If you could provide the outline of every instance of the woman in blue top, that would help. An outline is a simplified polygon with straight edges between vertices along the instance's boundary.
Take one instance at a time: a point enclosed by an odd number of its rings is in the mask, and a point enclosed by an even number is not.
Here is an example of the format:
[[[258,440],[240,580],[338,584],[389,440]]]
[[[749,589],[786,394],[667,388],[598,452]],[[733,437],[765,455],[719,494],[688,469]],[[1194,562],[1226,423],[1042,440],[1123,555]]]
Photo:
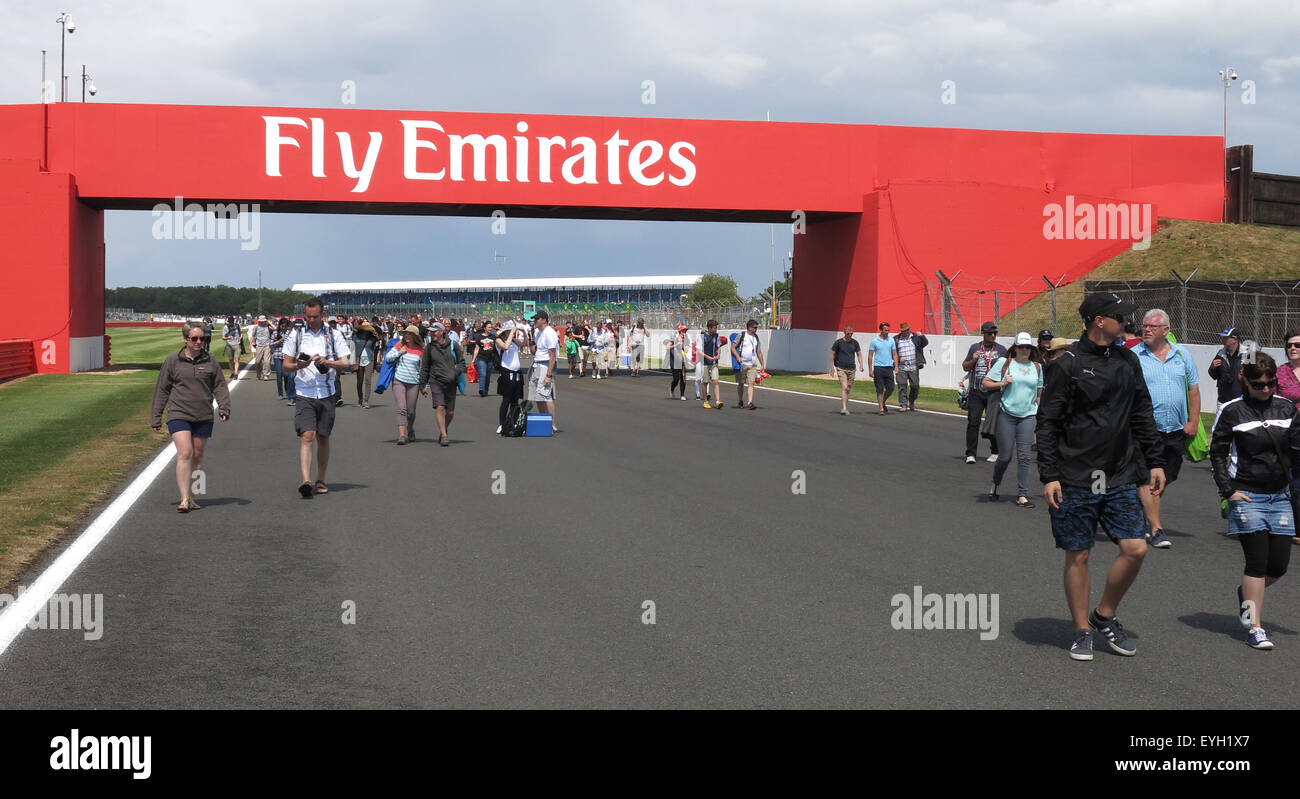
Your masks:
[[[1021,331],[1017,336],[1009,357],[1000,358],[993,363],[982,383],[984,391],[1001,390],[999,414],[996,423],[996,435],[999,452],[988,497],[990,501],[998,501],[998,487],[1010,462],[1010,454],[1014,443],[1018,461],[1018,498],[1015,505],[1025,508],[1035,507],[1027,497],[1031,458],[1030,452],[1036,430],[1036,415],[1044,383],[1036,344],[1028,332]]]

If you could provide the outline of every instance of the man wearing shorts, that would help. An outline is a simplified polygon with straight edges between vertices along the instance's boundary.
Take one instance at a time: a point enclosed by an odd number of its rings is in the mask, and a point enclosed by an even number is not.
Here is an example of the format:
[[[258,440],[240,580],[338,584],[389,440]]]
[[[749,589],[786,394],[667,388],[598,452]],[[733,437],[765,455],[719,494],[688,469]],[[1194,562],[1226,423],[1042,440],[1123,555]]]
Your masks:
[[[439,446],[449,446],[448,431],[454,415],[459,376],[467,370],[464,355],[459,343],[449,337],[444,323],[434,321],[429,328],[431,338],[424,350],[418,380],[423,395],[431,397],[439,432]]]
[[[553,432],[558,432],[558,428],[555,424],[555,394],[554,371],[556,367],[559,350],[558,336],[554,328],[549,325],[549,316],[547,310],[536,311],[533,322],[536,330],[536,348],[528,386],[527,398],[537,403],[538,411],[552,415]]]
[[[753,393],[758,370],[766,367],[757,334],[758,322],[751,318],[746,324],[746,329],[731,346],[732,356],[741,364],[735,375],[738,393],[738,402],[740,407],[756,411],[757,407],[753,401]]]
[[[295,430],[300,439],[299,456],[302,481],[298,490],[303,499],[311,499],[314,494],[328,493],[325,477],[330,455],[329,441],[335,417],[335,387],[341,370],[350,368],[350,351],[341,333],[323,323],[323,304],[319,297],[311,297],[304,305],[305,325],[287,336],[283,349],[283,369],[295,376]],[[316,443],[317,478],[313,487],[311,480],[312,444]]]
[[[717,321],[710,319],[706,325],[706,329],[701,336],[697,352],[699,359],[700,378],[704,385],[704,409],[710,409],[709,395],[713,397],[717,408],[722,408],[723,404],[719,391],[719,373],[718,360],[723,351]],[[709,388],[711,383],[711,393]]]
[[[1079,309],[1086,328],[1074,349],[1048,364],[1037,419],[1038,463],[1056,546],[1066,552],[1064,576],[1065,591],[1075,631],[1069,653],[1072,660],[1091,661],[1094,632],[1102,636],[1116,654],[1134,656],[1136,647],[1116,617],[1117,607],[1138,574],[1147,551],[1142,509],[1138,491],[1139,482],[1146,482],[1152,495],[1158,496],[1164,487],[1164,452],[1153,415],[1151,397],[1136,354],[1116,342],[1122,334],[1125,319],[1136,307],[1107,292],[1087,296]],[[1121,549],[1109,572],[1100,603],[1089,614],[1090,592],[1088,562],[1098,525]]]
[[[898,362],[898,350],[895,340],[890,337],[890,324],[880,323],[880,334],[872,339],[869,345],[871,358],[867,376],[875,382],[878,406],[877,415],[887,415],[887,402],[893,391],[895,383],[894,378]]]
[[[831,347],[832,356],[831,373],[839,378],[841,389],[842,404],[841,415],[849,415],[847,403],[857,371],[865,371],[861,351],[860,343],[853,338],[853,326],[845,325],[843,338],[837,339]]]
[[[1131,349],[1138,357],[1153,405],[1153,413],[1164,451],[1165,493],[1179,475],[1185,441],[1197,433],[1201,403],[1198,371],[1188,351],[1180,345],[1172,345],[1167,338],[1171,322],[1166,311],[1151,308],[1145,315],[1141,327],[1142,343]],[[1152,547],[1167,549],[1172,545],[1160,520],[1161,496],[1152,495],[1145,489],[1140,487],[1140,494],[1150,533],[1148,540]]]

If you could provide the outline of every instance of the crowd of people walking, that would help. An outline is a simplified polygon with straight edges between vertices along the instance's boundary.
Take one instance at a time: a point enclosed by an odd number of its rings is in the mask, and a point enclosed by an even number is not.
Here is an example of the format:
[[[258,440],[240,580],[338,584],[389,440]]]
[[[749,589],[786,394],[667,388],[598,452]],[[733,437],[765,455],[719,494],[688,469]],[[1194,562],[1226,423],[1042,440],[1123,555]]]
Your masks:
[[[1216,385],[1216,417],[1208,437],[1202,425],[1198,370],[1188,349],[1171,338],[1169,313],[1153,308],[1136,321],[1136,307],[1113,294],[1089,294],[1079,309],[1084,329],[1074,344],[1048,330],[1017,333],[1009,349],[998,342],[998,324],[987,321],[963,358],[966,464],[977,464],[980,438],[988,441],[993,470],[987,500],[996,503],[1014,454],[1016,462],[1016,508],[1033,509],[1030,475],[1036,459],[1054,541],[1065,552],[1064,587],[1074,629],[1068,655],[1075,660],[1092,660],[1094,636],[1121,655],[1135,655],[1136,645],[1116,615],[1139,572],[1149,547],[1172,549],[1160,509],[1191,448],[1200,446],[1196,459],[1208,456],[1229,532],[1243,550],[1244,568],[1233,593],[1248,645],[1260,650],[1274,647],[1261,622],[1265,591],[1287,571],[1300,496],[1300,328],[1285,333],[1285,363],[1275,361],[1229,325],[1207,372]],[[311,299],[300,319],[258,317],[246,332],[231,317],[221,333],[233,381],[247,332],[257,379],[275,381],[278,395],[295,408],[302,498],[326,494],[331,435],[345,375],[353,375],[357,407],[368,410],[374,393],[393,391],[398,446],[415,441],[419,398],[428,397],[440,446],[449,446],[457,399],[472,384],[481,399],[489,394],[494,373],[500,398],[497,433],[517,435],[524,399],[549,418],[556,434],[556,381],[563,353],[569,379],[604,379],[622,361],[633,379],[645,374],[651,344],[661,344],[670,398],[687,401],[688,374],[705,409],[723,408],[718,363],[731,356],[739,408],[757,410],[752,393],[767,364],[754,319],[732,338],[721,335],[714,320],[694,334],[684,324],[662,342],[653,342],[643,320],[625,327],[611,319],[571,321],[557,332],[544,310],[527,320],[371,319],[326,318],[320,299]],[[222,367],[208,351],[213,330],[207,323],[187,323],[182,329],[185,344],[162,365],[151,410],[151,426],[160,431],[164,417],[177,451],[178,512],[198,510],[189,481],[200,467],[216,419],[230,419],[230,397]],[[896,387],[899,412],[915,411],[928,338],[903,322],[896,336],[885,323],[863,348],[850,325],[831,344],[830,371],[841,384],[841,414],[847,415],[855,375],[864,371],[875,386],[877,414],[884,416]],[[1089,557],[1099,529],[1119,547],[1099,602],[1089,602]]]

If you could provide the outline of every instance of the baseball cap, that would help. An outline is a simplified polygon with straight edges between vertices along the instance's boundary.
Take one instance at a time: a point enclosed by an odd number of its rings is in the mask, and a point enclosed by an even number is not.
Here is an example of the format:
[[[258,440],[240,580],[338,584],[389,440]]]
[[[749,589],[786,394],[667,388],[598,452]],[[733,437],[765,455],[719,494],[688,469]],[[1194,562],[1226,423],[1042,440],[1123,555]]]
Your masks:
[[[428,329],[431,331],[444,331],[446,329],[442,323],[438,322],[435,322],[430,325]]]
[[[1014,346],[1036,346],[1034,340],[1027,331],[1022,331],[1017,334],[1014,342]]]
[[[679,331],[683,331],[688,329],[686,325],[679,325],[677,329]]]
[[[991,321],[987,321],[981,325],[981,333],[987,333],[991,332],[995,333],[998,331],[998,327],[996,323]]]
[[[1221,337],[1232,337],[1241,338],[1238,329],[1234,326],[1230,325],[1218,335]]]
[[[1039,332],[1038,337],[1040,340],[1045,338],[1047,339],[1051,339],[1055,338],[1054,333],[1048,329],[1044,329]]]
[[[1110,293],[1095,293],[1086,296],[1084,300],[1079,307],[1079,311],[1084,321],[1088,322],[1098,316],[1106,316],[1115,315],[1126,316],[1135,313],[1137,309],[1136,305],[1126,302],[1120,298],[1118,294]]]

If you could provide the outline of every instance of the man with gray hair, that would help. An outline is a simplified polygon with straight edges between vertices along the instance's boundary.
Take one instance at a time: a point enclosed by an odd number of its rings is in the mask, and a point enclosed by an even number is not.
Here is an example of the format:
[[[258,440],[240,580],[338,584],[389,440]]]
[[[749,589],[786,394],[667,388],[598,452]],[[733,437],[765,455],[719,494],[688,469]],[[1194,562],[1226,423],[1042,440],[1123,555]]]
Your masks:
[[[1189,352],[1181,345],[1174,345],[1169,341],[1170,317],[1166,311],[1156,308],[1146,312],[1141,328],[1142,342],[1132,349],[1138,357],[1151,398],[1153,413],[1165,461],[1164,468],[1166,486],[1171,485],[1178,477],[1182,461],[1185,441],[1196,434],[1201,406],[1198,371]],[[1150,529],[1148,536],[1151,546],[1166,549],[1172,546],[1159,518],[1162,495],[1154,494],[1143,485],[1139,491],[1144,513]]]

